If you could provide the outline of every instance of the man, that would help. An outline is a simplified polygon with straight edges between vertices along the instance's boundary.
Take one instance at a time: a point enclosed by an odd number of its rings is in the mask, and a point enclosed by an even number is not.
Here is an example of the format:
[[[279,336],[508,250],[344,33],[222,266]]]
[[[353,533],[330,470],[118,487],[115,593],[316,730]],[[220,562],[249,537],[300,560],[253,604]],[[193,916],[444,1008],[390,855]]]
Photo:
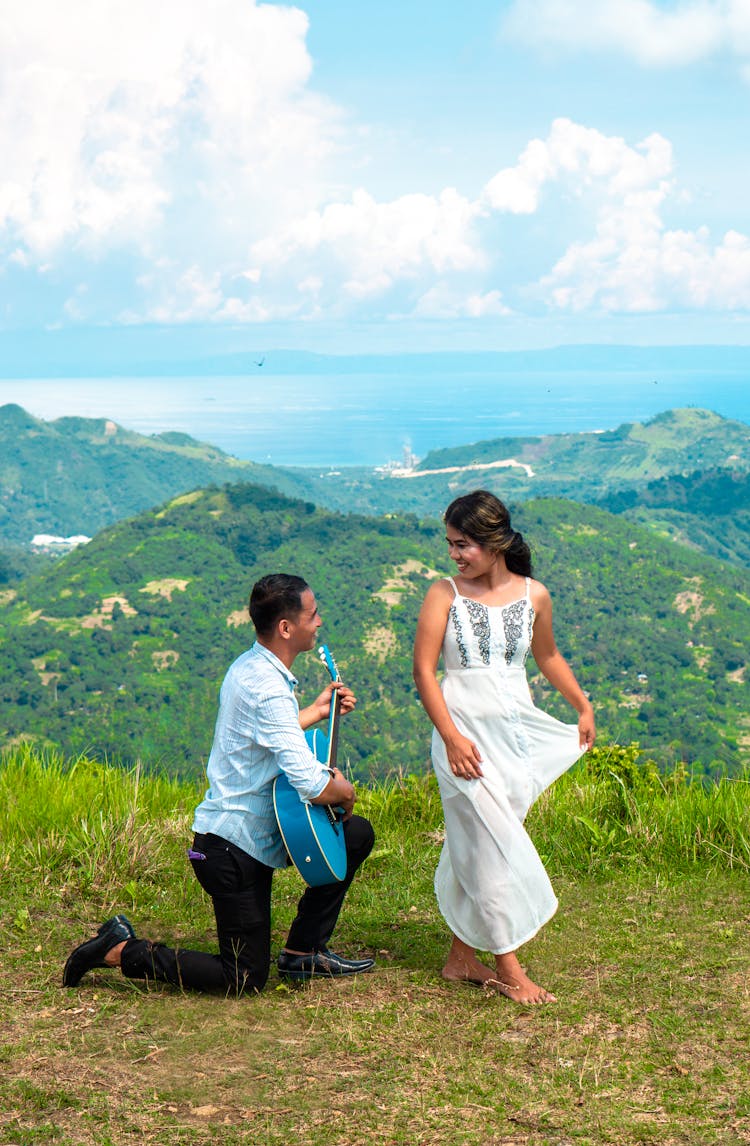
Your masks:
[[[281,977],[299,981],[317,975],[338,976],[355,974],[373,968],[373,959],[348,960],[327,948],[347,890],[357,870],[372,848],[375,836],[369,821],[352,814],[355,789],[336,767],[331,771],[310,752],[303,730],[328,716],[334,689],[338,689],[343,713],[351,711],[357,701],[350,690],[338,682],[327,687],[314,703],[300,712],[294,692],[297,681],[290,670],[298,654],[312,649],[322,622],[313,592],[301,577],[274,573],[259,580],[252,590],[248,609],[256,630],[257,642],[231,665],[223,682],[213,744],[207,768],[209,787],[193,818],[194,841],[189,855],[196,877],[213,902],[219,941],[219,955],[175,949],[137,937],[127,919],[121,914],[103,924],[96,936],[74,949],[66,964],[62,984],[73,987],[93,967],[118,966],[128,978],[158,980],[196,990],[218,990],[238,995],[263,989],[269,973],[272,874],[289,863],[274,815],[272,795],[273,779],[283,771],[300,796],[315,803],[343,806],[348,868],[344,881],[305,890],[284,949],[277,957]]]

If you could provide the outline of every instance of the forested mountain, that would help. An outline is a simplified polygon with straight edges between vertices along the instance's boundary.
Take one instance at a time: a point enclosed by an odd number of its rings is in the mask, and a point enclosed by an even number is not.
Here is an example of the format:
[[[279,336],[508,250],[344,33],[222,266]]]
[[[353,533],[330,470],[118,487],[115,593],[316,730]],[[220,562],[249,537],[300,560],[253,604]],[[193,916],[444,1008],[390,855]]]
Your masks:
[[[0,741],[7,744],[25,737],[111,758],[192,771],[201,769],[210,747],[219,684],[230,661],[254,639],[246,610],[247,590],[258,576],[277,569],[299,572],[314,586],[325,622],[322,632],[361,705],[342,727],[342,751],[358,777],[424,769],[429,753],[429,727],[411,682],[410,658],[417,611],[430,580],[449,569],[440,522],[405,516],[374,517],[333,513],[257,486],[237,484],[180,495],[162,508],[113,525],[36,577],[0,594]],[[623,741],[637,740],[664,764],[685,757],[708,769],[736,763],[748,736],[747,650],[750,646],[750,574],[691,552],[605,510],[560,500],[535,500],[519,506],[514,519],[533,545],[537,574],[553,591],[558,640],[595,702],[603,735]],[[311,656],[297,664],[304,699],[322,687],[324,672]],[[571,710],[536,680],[534,692],[550,710],[571,720]]]
[[[732,469],[708,469],[661,478],[637,489],[615,490],[596,501],[601,507],[625,516],[630,520],[648,525],[665,536],[716,557],[750,567],[750,474]]]
[[[128,431],[110,420],[67,417],[48,422],[33,417],[19,406],[10,404],[0,407],[0,543],[27,546],[36,533],[91,536],[105,526],[163,502],[166,498],[216,481],[251,480],[280,485],[283,476],[226,454],[217,448],[176,432],[147,436]],[[304,490],[304,485],[287,478],[289,488]]]
[[[351,469],[330,476],[312,477],[307,490],[322,504],[335,508],[351,507],[363,512],[400,512],[439,513],[453,497],[482,485],[507,501],[539,496],[560,496],[598,505],[655,530],[658,534],[735,564],[750,566],[750,426],[696,408],[668,411],[645,423],[626,424],[611,432],[497,439],[429,453],[409,475]]]
[[[46,424],[15,406],[0,407],[0,539],[26,545],[35,533],[92,535],[104,526],[210,482],[244,480],[275,488],[288,495],[312,499],[319,505],[344,512],[440,514],[452,497],[481,485],[514,502],[541,496],[559,496],[616,507],[610,498],[621,491],[631,506],[661,479],[715,470],[738,475],[750,473],[750,426],[697,409],[667,411],[644,424],[632,423],[607,432],[496,439],[430,453],[410,475],[367,468],[346,468],[334,473],[321,473],[313,468],[284,469],[241,461],[182,434],[138,435],[105,420],[62,418]],[[706,495],[698,515],[715,513]]]
[[[509,501],[551,495],[592,502],[710,555],[750,566],[750,427],[702,410],[671,410],[644,424],[630,423],[610,432],[499,439],[430,453],[409,476],[361,467],[324,475],[312,469],[284,469],[241,461],[183,434],[139,435],[108,421],[65,417],[46,424],[16,406],[0,406],[0,586],[12,584],[29,571],[28,543],[36,533],[92,535],[104,526],[210,482],[248,480],[341,512],[440,514],[451,497],[482,485]]]
[[[570,482],[575,481],[578,492],[590,496],[597,490],[642,484],[664,475],[721,465],[732,466],[745,471],[750,468],[750,427],[706,410],[690,408],[669,410],[643,423],[625,423],[616,429],[594,433],[559,434],[533,438],[509,438],[452,449],[433,451],[417,466],[418,470],[486,462],[509,456],[533,469],[533,475],[527,474],[529,492],[551,492],[571,496],[573,492]]]

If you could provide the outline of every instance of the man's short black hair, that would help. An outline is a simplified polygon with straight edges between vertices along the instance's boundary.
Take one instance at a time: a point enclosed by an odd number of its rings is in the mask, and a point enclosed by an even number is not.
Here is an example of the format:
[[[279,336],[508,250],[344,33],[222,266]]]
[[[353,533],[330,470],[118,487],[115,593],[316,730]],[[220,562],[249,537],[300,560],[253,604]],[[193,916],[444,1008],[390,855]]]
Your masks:
[[[284,618],[295,620],[303,610],[301,596],[310,587],[300,576],[278,573],[264,576],[253,586],[249,601],[249,612],[257,634],[262,637],[271,634],[279,621]]]

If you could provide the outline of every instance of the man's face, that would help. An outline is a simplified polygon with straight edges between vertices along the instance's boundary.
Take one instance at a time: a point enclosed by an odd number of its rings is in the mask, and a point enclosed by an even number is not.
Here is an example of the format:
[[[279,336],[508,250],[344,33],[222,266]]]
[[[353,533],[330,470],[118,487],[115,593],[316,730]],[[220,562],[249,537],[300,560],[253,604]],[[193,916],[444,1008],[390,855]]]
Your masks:
[[[316,645],[317,633],[322,623],[322,619],[319,613],[316,600],[312,590],[308,588],[301,595],[301,611],[294,621],[289,621],[290,640],[292,641],[295,654],[310,650]]]

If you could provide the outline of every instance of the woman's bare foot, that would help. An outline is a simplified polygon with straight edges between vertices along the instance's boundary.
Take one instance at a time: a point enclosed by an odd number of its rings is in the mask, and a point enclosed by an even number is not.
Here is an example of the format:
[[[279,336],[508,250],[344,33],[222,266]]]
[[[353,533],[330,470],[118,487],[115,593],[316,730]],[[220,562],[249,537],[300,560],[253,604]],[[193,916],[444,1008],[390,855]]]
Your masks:
[[[490,967],[475,958],[471,961],[454,961],[449,958],[443,967],[441,973],[443,979],[452,982],[466,982],[480,986],[484,986],[487,982],[495,978],[495,974]]]
[[[536,1005],[558,1001],[553,994],[530,980],[523,970],[515,953],[510,953],[496,956],[496,973],[483,982],[485,988],[494,990],[514,1001],[524,1005]]]
[[[454,936],[450,952],[441,973],[444,980],[452,982],[464,982],[484,986],[488,980],[493,979],[495,974],[491,969],[477,958],[475,950]]]

